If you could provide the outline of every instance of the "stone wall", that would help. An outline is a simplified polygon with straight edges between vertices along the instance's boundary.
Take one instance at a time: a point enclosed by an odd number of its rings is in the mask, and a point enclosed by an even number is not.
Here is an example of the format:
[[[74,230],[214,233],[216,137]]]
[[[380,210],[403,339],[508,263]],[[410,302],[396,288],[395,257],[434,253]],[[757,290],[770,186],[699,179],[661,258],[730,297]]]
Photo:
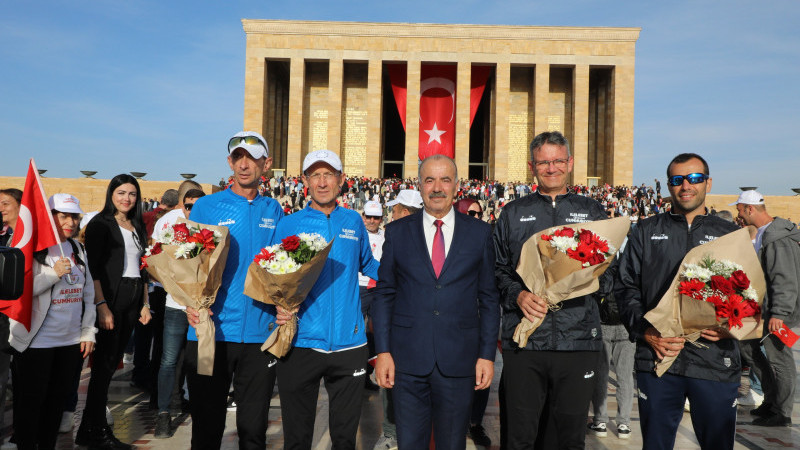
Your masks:
[[[82,209],[86,212],[101,210],[104,203],[109,180],[105,179],[83,178],[57,178],[41,177],[46,196],[50,196],[56,193],[70,193],[79,199]],[[160,181],[138,180],[144,199],[155,198],[160,200],[162,193],[168,189],[177,189],[182,181]],[[0,177],[0,188],[12,188],[23,189],[25,177]],[[215,185],[201,183],[204,192],[208,194],[218,191],[219,187]]]
[[[791,220],[796,223],[800,220],[800,196],[765,196],[765,203],[769,214]],[[708,208],[713,208],[717,210],[726,210],[731,211],[735,218],[737,214],[736,206],[729,206],[729,204],[734,202],[738,199],[738,195],[708,194],[706,198],[706,204]]]

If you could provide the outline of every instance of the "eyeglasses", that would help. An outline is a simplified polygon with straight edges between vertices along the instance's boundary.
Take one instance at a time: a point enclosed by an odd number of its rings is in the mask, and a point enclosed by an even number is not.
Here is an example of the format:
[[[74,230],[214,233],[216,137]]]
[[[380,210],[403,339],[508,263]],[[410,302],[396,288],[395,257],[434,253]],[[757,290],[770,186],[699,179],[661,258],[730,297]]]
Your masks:
[[[568,158],[566,159],[559,159],[539,161],[534,162],[534,164],[537,168],[542,169],[548,168],[552,164],[557,168],[561,169],[566,167],[569,160]]]
[[[327,172],[323,173],[316,173],[306,177],[313,181],[317,182],[323,179],[326,181],[330,181],[336,179],[334,178],[338,177],[338,173],[334,173]]]
[[[193,207],[194,203],[186,203],[185,202],[184,207],[187,211],[191,211]]]
[[[467,212],[470,216],[478,218],[482,218],[483,213],[481,212],[483,211],[468,210]]]
[[[253,136],[242,136],[240,137],[234,137],[229,140],[228,147],[229,152],[231,152],[237,148],[240,144],[244,143],[250,145],[261,145],[263,148],[263,143],[257,137]]]
[[[701,173],[692,173],[685,175],[676,175],[668,177],[668,185],[675,187],[679,186],[683,184],[684,179],[688,181],[691,184],[698,184],[706,181],[709,177],[708,175]]]

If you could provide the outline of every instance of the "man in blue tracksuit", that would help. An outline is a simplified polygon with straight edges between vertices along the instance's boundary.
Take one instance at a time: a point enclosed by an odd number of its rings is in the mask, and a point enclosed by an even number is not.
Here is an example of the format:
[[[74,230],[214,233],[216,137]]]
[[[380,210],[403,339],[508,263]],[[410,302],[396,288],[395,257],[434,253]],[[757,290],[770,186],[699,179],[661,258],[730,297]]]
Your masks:
[[[275,307],[258,302],[243,294],[244,283],[249,265],[262,248],[271,244],[277,223],[284,215],[277,200],[259,195],[258,184],[262,173],[271,167],[272,158],[268,157],[267,142],[256,132],[240,132],[230,139],[228,146],[228,162],[234,174],[232,187],[218,193],[197,199],[190,215],[191,220],[201,223],[229,227],[230,245],[221,285],[211,309],[216,341],[213,376],[197,375],[197,339],[194,328],[189,328],[185,360],[192,418],[192,449],[219,449],[225,426],[227,397],[232,380],[237,408],[236,418],[240,449],[265,449],[266,434],[270,399],[274,385],[276,360],[259,350],[275,325]],[[189,323],[194,327],[200,320],[196,310],[187,308]]]
[[[275,243],[288,236],[303,232],[319,234],[333,244],[322,272],[311,291],[297,312],[298,329],[293,348],[279,363],[278,368],[285,449],[310,449],[314,432],[319,380],[324,378],[330,401],[330,422],[329,427],[333,448],[354,449],[360,414],[368,351],[358,286],[358,272],[377,280],[378,262],[373,258],[367,231],[358,212],[337,206],[336,200],[344,180],[341,161],[336,154],[328,150],[318,150],[307,155],[303,164],[304,181],[312,201],[306,208],[283,219],[279,224],[275,234]]]

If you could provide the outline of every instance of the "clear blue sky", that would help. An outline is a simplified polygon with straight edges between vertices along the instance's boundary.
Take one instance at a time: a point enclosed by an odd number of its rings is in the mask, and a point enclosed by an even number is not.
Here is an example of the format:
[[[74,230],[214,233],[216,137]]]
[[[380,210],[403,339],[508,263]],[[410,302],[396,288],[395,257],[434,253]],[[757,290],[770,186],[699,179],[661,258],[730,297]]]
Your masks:
[[[416,1],[391,2],[337,1],[235,1],[225,2],[81,0],[28,2],[11,0],[0,3],[0,175],[24,176],[30,156],[52,177],[78,177],[80,170],[97,170],[100,179],[131,171],[148,172],[147,179],[177,180],[182,172],[197,173],[199,182],[215,182],[229,173],[225,160],[227,138],[242,128],[245,40],[241,18],[569,26],[621,26],[642,28],[636,51],[634,182],[651,184],[654,178],[664,179],[664,168],[673,155],[683,151],[697,151],[710,161],[714,193],[736,193],[741,185],[758,186],[763,193],[785,195],[800,182],[800,3],[794,0],[713,2],[703,1],[646,2],[638,1]]]

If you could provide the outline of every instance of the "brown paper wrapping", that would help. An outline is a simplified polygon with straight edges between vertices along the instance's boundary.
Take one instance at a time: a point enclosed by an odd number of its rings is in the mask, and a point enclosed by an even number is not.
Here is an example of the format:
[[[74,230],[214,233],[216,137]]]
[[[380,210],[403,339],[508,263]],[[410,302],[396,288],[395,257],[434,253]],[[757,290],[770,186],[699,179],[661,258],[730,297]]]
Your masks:
[[[215,326],[209,315],[209,309],[214,302],[221,283],[223,272],[226,264],[230,241],[227,227],[202,224],[181,218],[176,223],[185,222],[190,228],[195,226],[219,232],[222,236],[217,246],[211,253],[205,252],[191,259],[175,259],[174,253],[178,246],[172,245],[162,245],[162,252],[147,258],[147,272],[161,284],[177,303],[198,310],[201,319],[195,329],[198,341],[198,374],[211,376],[213,372],[215,341]]]
[[[557,309],[560,302],[595,292],[599,287],[598,277],[603,274],[613,260],[614,255],[601,264],[584,268],[581,263],[558,251],[539,237],[544,234],[551,234],[554,230],[567,227],[577,230],[582,229],[590,230],[602,238],[606,239],[613,248],[618,250],[624,241],[630,227],[629,217],[619,217],[614,219],[558,226],[547,229],[533,235],[523,245],[518,265],[516,270],[530,292],[545,299],[551,309]],[[524,317],[515,329],[513,339],[521,349],[525,346],[530,336],[540,325],[544,318],[531,321]]]
[[[298,307],[305,299],[320,275],[333,244],[333,239],[325,248],[318,253],[308,262],[301,265],[297,272],[286,274],[271,274],[254,262],[249,266],[244,287],[244,294],[258,301],[268,304],[272,304],[291,311]],[[267,351],[279,358],[286,355],[290,349],[297,329],[297,319],[295,315],[290,322],[276,327],[262,346],[261,351]]]
[[[766,291],[766,283],[760,263],[754,249],[747,229],[741,229],[690,250],[681,262],[680,268],[667,291],[662,297],[656,307],[645,314],[644,318],[659,331],[662,337],[684,337],[693,345],[704,345],[696,343],[703,330],[720,326],[734,338],[740,340],[760,338],[762,334],[761,315],[742,319],[743,327],[727,330],[727,320],[717,321],[714,305],[708,302],[697,300],[679,293],[680,276],[685,264],[699,264],[706,255],[716,260],[729,260],[741,265],[757,295],[759,306]],[[668,356],[654,364],[657,376],[663,376],[678,356]]]

